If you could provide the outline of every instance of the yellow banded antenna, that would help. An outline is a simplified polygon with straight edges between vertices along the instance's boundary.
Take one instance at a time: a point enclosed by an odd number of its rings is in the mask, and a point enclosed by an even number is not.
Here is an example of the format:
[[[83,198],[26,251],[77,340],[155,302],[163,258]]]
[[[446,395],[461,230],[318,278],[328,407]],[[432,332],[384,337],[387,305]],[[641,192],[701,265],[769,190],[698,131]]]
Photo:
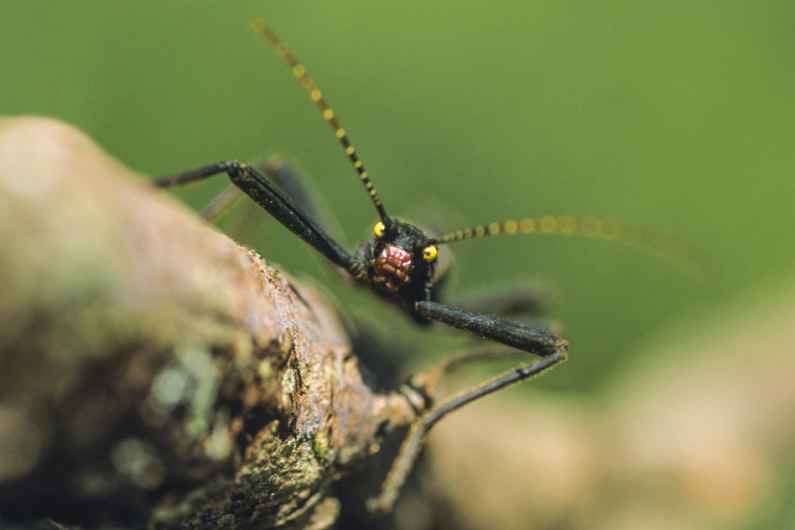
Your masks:
[[[628,245],[671,263],[678,269],[692,276],[701,276],[701,268],[694,259],[693,250],[680,242],[668,237],[647,229],[628,226],[610,219],[593,216],[544,216],[505,220],[484,225],[479,225],[448,233],[432,239],[429,243],[444,244],[499,235],[558,235],[617,241]]]
[[[254,30],[259,33],[274,47],[291,69],[293,75],[297,81],[307,92],[310,98],[318,107],[324,120],[329,123],[349,160],[357,172],[360,180],[384,223],[388,225],[388,218],[385,209],[364,165],[356,150],[352,144],[346,131],[340,124],[335,112],[325,98],[315,82],[309,75],[304,66],[290,50],[263,21],[258,20],[253,23]]]

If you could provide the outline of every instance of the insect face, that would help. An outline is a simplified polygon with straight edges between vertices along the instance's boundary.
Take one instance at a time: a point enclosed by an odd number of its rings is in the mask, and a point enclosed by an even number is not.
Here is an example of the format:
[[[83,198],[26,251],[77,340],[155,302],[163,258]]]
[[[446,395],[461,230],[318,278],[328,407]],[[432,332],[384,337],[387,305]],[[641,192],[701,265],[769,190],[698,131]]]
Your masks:
[[[419,228],[406,222],[390,219],[388,225],[380,221],[373,227],[374,239],[370,244],[371,248],[368,276],[374,284],[383,286],[387,290],[393,293],[398,293],[403,289],[423,287],[431,281],[438,252],[436,248]]]

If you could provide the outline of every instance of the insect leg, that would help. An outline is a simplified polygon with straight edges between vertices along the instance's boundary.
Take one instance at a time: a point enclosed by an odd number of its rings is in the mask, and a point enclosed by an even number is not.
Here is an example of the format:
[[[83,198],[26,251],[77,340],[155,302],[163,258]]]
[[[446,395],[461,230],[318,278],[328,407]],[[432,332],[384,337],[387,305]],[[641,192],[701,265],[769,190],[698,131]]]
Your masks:
[[[310,218],[317,223],[321,222],[322,218],[319,213],[318,208],[300,174],[284,160],[275,156],[256,166],[260,170],[288,196],[292,199],[294,205]]]
[[[312,219],[300,209],[290,197],[280,190],[255,168],[238,161],[222,161],[195,169],[178,175],[155,179],[155,185],[162,187],[169,187],[181,185],[200,180],[222,173],[226,173],[234,185],[250,197],[286,227],[323,255],[333,263],[353,273],[358,265],[357,260],[330,236]]]
[[[278,157],[273,157],[265,161],[253,165],[291,199],[296,208],[303,212],[306,216],[320,225],[338,227],[338,222],[328,223],[328,215],[321,215],[311,194],[298,172],[282,159]],[[230,184],[219,193],[200,211],[200,215],[209,222],[214,222],[235,205],[243,194],[236,185]],[[248,211],[254,206],[247,201],[243,207]],[[237,227],[240,229],[252,223],[246,222]],[[247,220],[252,216],[244,215]]]
[[[228,184],[221,192],[214,196],[206,206],[199,212],[200,216],[209,222],[215,222],[227,211],[235,204],[240,197],[240,190],[233,184]]]
[[[231,163],[240,164],[237,162],[223,161],[207,165],[185,172],[175,175],[155,178],[153,184],[158,187],[165,188],[174,187],[206,179],[212,176],[228,172],[227,168]]]
[[[538,375],[550,369],[567,358],[565,350],[544,357],[531,364],[520,366],[470,388],[445,398],[422,415],[412,424],[396,458],[384,482],[381,493],[368,501],[368,509],[372,511],[389,511],[393,508],[401,489],[413,467],[420,452],[423,440],[428,431],[445,416],[469,403],[515,383]],[[431,372],[414,378],[413,385],[427,396],[434,396],[441,378],[446,374],[465,364],[480,360],[519,354],[514,350],[484,350],[473,352],[456,357],[443,363]]]
[[[252,165],[257,169],[290,198],[295,207],[317,224],[326,227],[326,231],[333,236],[342,232],[338,221],[329,214],[327,209],[319,209],[313,195],[299,172],[280,157],[272,157],[267,160]],[[210,222],[215,222],[236,204],[243,194],[235,184],[230,184],[219,193],[200,211],[200,215]],[[256,224],[253,221],[255,212],[259,211],[255,204],[246,200],[242,205],[243,213],[236,222],[227,229],[227,233],[239,235]]]
[[[346,241],[341,223],[323,200],[323,197],[311,192],[312,188],[305,179],[303,174],[291,164],[279,157],[273,157],[257,166],[273,182],[287,195],[292,198],[294,205],[318,225],[325,227],[326,232],[336,239]]]
[[[420,301],[415,303],[415,312],[421,316],[428,319],[442,322],[456,328],[466,330],[520,350],[542,356],[549,356],[566,351],[569,343],[545,327],[535,327],[524,323],[472,311],[432,301]]]

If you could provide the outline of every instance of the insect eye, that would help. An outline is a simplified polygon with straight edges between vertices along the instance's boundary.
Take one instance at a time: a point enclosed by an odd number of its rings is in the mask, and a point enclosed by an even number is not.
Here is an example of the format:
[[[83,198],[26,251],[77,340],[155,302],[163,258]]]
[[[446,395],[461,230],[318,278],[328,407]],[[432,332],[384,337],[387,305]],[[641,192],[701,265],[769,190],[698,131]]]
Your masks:
[[[385,227],[384,223],[379,221],[375,224],[373,228],[373,232],[376,237],[381,237],[384,235],[385,231]]]
[[[426,261],[431,262],[435,261],[438,255],[438,248],[434,245],[428,245],[423,250],[423,259]]]

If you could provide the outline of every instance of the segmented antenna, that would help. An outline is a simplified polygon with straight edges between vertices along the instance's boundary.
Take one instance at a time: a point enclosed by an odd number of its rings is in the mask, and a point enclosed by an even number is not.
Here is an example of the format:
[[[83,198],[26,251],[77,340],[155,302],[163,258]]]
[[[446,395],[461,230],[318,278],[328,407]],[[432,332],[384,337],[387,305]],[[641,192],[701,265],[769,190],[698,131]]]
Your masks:
[[[700,268],[693,258],[692,250],[680,242],[652,231],[636,227],[630,227],[609,219],[592,216],[542,216],[544,217],[514,219],[491,223],[487,225],[480,225],[448,233],[433,239],[430,243],[443,244],[498,235],[541,234],[571,236],[618,241],[672,263],[679,269],[691,275],[700,276]]]
[[[341,126],[333,110],[314,81],[307,72],[304,66],[298,59],[270,28],[261,21],[255,21],[253,25],[255,30],[262,35],[276,50],[290,67],[295,78],[298,82],[307,92],[311,100],[318,106],[325,121],[329,123],[347,156],[356,170],[361,181],[377,210],[382,221],[388,224],[388,218],[385,209],[362,161],[359,157],[346,132]]]

